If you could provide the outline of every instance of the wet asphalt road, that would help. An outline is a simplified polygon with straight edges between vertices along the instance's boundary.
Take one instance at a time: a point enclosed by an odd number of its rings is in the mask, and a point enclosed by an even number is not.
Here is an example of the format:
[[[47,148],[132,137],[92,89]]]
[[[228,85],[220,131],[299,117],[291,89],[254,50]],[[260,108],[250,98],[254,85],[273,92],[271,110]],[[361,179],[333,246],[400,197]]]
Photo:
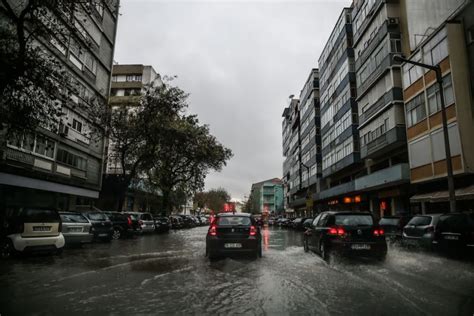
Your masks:
[[[81,314],[136,314],[223,315],[228,314],[265,315],[474,315],[474,264],[445,258],[431,254],[406,251],[401,249],[390,249],[386,263],[354,262],[338,262],[328,265],[315,254],[303,252],[300,233],[277,228],[263,230],[264,252],[262,259],[226,259],[210,263],[204,256],[206,226],[187,230],[173,231],[168,234],[141,236],[135,239],[114,241],[110,244],[93,244],[80,249],[67,249],[61,256],[21,258],[0,262],[0,315],[29,314],[52,315]]]

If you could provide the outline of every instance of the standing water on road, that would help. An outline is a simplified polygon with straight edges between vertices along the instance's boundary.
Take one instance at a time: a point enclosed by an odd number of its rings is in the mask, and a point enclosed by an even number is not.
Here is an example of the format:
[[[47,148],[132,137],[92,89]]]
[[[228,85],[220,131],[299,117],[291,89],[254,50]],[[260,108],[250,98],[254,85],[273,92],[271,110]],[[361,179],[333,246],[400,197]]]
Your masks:
[[[1,286],[0,311],[1,315],[42,313],[49,314],[85,313],[128,314],[177,314],[322,315],[418,315],[422,314],[443,315],[470,315],[474,309],[474,270],[472,264],[439,257],[429,254],[408,252],[401,249],[391,249],[384,264],[368,262],[336,262],[329,265],[315,254],[302,251],[302,233],[276,228],[262,228],[263,259],[225,259],[211,262],[204,256],[206,227],[192,229],[175,231],[162,235],[146,235],[135,239],[114,241],[110,244],[95,244],[79,249],[68,249],[61,257],[29,257],[1,262]]]

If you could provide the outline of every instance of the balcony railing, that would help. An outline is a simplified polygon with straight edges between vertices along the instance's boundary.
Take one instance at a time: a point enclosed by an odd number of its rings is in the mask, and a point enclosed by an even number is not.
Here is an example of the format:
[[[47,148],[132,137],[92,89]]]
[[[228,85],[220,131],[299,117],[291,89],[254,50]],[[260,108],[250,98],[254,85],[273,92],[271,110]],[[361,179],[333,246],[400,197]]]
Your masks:
[[[359,191],[362,190],[391,185],[394,185],[398,183],[409,182],[410,178],[410,171],[408,163],[403,163],[381,170],[377,171],[373,173],[355,180],[355,190]]]
[[[361,146],[361,158],[373,158],[382,155],[391,150],[406,142],[406,130],[404,125],[400,125],[395,127],[363,146]]]

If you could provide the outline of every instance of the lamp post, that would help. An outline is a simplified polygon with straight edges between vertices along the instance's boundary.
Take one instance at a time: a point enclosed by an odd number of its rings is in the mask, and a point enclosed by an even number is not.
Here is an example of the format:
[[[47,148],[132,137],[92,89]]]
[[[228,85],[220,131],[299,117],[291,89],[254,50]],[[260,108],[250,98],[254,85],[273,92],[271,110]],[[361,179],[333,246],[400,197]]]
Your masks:
[[[448,130],[447,123],[447,118],[445,108],[445,104],[443,86],[442,74],[441,69],[439,65],[430,65],[414,61],[409,60],[399,55],[394,55],[393,58],[394,61],[403,62],[435,71],[436,75],[436,79],[438,84],[440,96],[441,106],[442,122],[445,150],[447,169],[447,175],[449,195],[450,212],[456,212],[456,203],[454,183],[452,162],[451,159],[451,152],[450,147]]]
[[[305,169],[306,167],[307,175],[307,185],[306,196],[306,200],[308,200],[310,196],[310,192],[309,187],[310,189],[309,180],[309,167],[303,163],[301,162],[300,161],[300,165],[304,167]],[[312,209],[311,212],[312,214]]]

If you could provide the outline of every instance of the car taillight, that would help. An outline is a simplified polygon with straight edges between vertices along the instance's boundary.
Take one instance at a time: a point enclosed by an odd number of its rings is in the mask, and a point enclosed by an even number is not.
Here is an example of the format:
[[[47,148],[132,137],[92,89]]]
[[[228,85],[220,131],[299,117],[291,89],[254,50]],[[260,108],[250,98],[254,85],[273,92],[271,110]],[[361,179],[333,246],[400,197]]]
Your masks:
[[[256,236],[257,232],[257,231],[256,227],[252,225],[251,227],[250,225],[250,233],[249,231],[250,236]]]
[[[434,226],[430,226],[425,229],[425,230],[427,233],[430,232],[434,232],[435,231]]]
[[[343,236],[345,235],[345,231],[343,227],[330,227],[329,231],[328,232],[329,235],[339,236]]]
[[[128,217],[127,218],[127,223],[130,228],[132,225],[132,220],[130,216]]]
[[[214,236],[218,235],[217,234],[217,227],[214,225],[212,225],[209,229],[209,235]]]
[[[375,237],[376,236],[384,236],[384,230],[382,229],[375,229],[373,233]]]

